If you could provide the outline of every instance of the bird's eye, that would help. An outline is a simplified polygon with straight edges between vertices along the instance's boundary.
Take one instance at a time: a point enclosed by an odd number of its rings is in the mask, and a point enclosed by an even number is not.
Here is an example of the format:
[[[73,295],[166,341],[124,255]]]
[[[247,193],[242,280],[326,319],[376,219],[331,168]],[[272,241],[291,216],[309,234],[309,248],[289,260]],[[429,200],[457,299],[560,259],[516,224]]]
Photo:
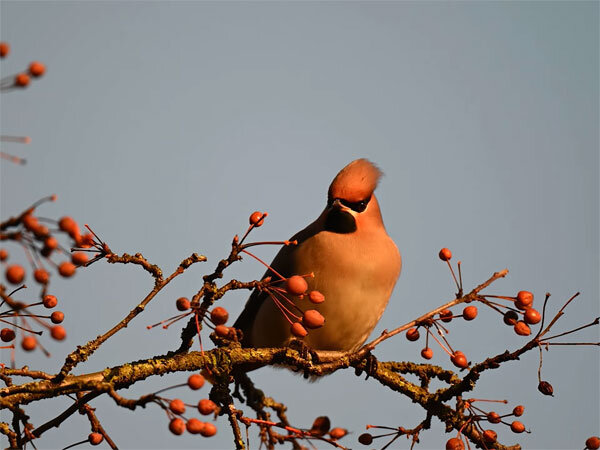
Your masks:
[[[349,202],[342,199],[340,199],[340,203],[356,212],[360,213],[364,211],[366,208],[370,199],[370,197],[367,199],[356,202]]]

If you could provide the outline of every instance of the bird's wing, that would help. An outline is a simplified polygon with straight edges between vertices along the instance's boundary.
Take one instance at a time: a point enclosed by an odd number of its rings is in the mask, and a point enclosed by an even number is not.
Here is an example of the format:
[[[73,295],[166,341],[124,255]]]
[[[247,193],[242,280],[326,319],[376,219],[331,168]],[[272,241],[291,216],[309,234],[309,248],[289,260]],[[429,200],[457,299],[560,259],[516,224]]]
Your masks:
[[[294,272],[296,264],[294,255],[297,249],[308,239],[322,230],[322,216],[314,222],[299,232],[290,239],[291,241],[296,240],[298,245],[291,245],[282,247],[275,257],[270,266],[276,271],[284,277],[289,277],[296,274]],[[243,332],[242,346],[249,347],[253,346],[250,340],[253,323],[264,301],[269,298],[268,293],[255,289],[250,296],[242,312],[235,322],[233,326]],[[267,270],[261,279],[270,276],[275,277],[273,271]]]

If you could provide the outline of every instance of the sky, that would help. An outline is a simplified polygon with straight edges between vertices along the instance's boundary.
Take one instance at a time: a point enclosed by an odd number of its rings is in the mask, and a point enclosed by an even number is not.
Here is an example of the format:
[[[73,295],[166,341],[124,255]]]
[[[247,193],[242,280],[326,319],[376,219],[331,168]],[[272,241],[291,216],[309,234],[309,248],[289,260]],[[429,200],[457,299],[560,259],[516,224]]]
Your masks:
[[[145,326],[174,314],[175,298],[193,295],[219,259],[227,255],[233,235],[245,232],[251,211],[269,211],[267,223],[255,233],[256,240],[286,239],[315,219],[325,206],[327,189],[335,174],[351,160],[364,156],[379,165],[385,174],[377,191],[386,228],[403,255],[403,270],[387,309],[372,336],[402,324],[452,299],[455,291],[449,271],[436,255],[445,246],[461,261],[465,289],[470,289],[500,269],[509,268],[509,275],[486,292],[514,296],[519,289],[532,291],[539,307],[546,291],[551,293],[550,310],[555,312],[574,292],[582,292],[555,329],[564,332],[599,316],[599,2],[38,2],[4,1],[0,2],[1,39],[10,43],[13,51],[1,64],[2,77],[21,71],[34,59],[46,63],[48,73],[25,90],[2,93],[1,134],[31,136],[30,145],[2,143],[2,150],[28,159],[26,166],[0,161],[0,212],[3,219],[19,213],[40,197],[57,193],[57,202],[40,207],[40,215],[57,218],[67,214],[90,226],[117,252],[140,253],[167,271],[195,251],[210,259],[193,267],[160,294],[143,314],[74,371],[79,374],[164,353],[178,347],[180,327],[148,331]],[[507,407],[493,407],[502,413],[521,403],[526,411],[521,420],[533,433],[514,436],[507,427],[495,427],[501,441],[531,449],[582,449],[586,438],[599,433],[599,355],[593,347],[556,347],[545,353],[542,375],[554,385],[555,397],[543,397],[537,390],[538,351],[482,377],[472,396],[509,400]],[[308,428],[317,415],[328,415],[334,424],[354,431],[341,442],[352,448],[365,448],[355,441],[366,424],[413,427],[424,418],[423,410],[371,380],[359,379],[348,369],[312,384],[283,370],[265,368],[251,374],[257,386],[287,405],[291,423]],[[113,326],[152,289],[152,280],[138,268],[96,263],[67,281],[53,275],[52,288],[61,301],[68,337],[64,342],[44,341],[53,356],[19,353],[17,363],[56,372],[69,351]],[[157,406],[131,412],[104,398],[92,403],[104,427],[121,448],[233,448],[226,420],[218,419],[219,434],[209,440],[190,435],[172,436],[165,415]],[[475,362],[525,343],[491,311],[481,308],[476,321],[449,323],[451,342]],[[79,415],[46,434],[37,448],[60,448],[87,436],[90,425]],[[410,343],[401,335],[380,345],[374,353],[381,360],[419,360],[423,342]],[[124,394],[131,398],[185,381],[187,374],[176,374],[137,385]],[[450,437],[436,419],[415,448],[439,450]],[[26,409],[38,424],[65,409],[71,401],[63,399]],[[227,270],[226,276],[249,281],[262,275],[263,267],[246,259]],[[235,319],[248,295],[244,291],[225,296],[222,303]],[[586,330],[572,340],[598,341],[598,328]],[[453,368],[440,349],[434,347],[433,363]],[[18,247],[6,245],[14,261],[26,262]],[[201,393],[173,392],[194,404]],[[270,261],[276,248],[261,248],[256,253]],[[394,448],[409,448],[409,441],[399,440]]]

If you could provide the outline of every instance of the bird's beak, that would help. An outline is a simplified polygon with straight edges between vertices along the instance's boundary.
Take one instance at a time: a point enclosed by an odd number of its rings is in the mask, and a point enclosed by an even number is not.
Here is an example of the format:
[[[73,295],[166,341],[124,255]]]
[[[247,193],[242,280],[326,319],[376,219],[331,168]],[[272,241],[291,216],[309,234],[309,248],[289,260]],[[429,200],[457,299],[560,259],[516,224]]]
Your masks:
[[[340,199],[335,199],[332,204],[331,209],[336,211],[343,212],[344,212],[352,216],[352,217],[356,217],[357,213],[350,208],[341,203]]]

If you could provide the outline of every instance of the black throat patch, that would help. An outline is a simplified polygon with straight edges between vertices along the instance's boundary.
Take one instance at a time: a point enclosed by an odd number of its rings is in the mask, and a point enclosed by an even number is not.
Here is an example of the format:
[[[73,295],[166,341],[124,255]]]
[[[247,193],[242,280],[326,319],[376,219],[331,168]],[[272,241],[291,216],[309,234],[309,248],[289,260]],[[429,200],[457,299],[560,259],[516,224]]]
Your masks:
[[[354,218],[349,212],[341,210],[337,208],[333,208],[328,212],[325,222],[325,230],[341,234],[346,234],[351,233],[356,231],[357,229],[356,223]]]

